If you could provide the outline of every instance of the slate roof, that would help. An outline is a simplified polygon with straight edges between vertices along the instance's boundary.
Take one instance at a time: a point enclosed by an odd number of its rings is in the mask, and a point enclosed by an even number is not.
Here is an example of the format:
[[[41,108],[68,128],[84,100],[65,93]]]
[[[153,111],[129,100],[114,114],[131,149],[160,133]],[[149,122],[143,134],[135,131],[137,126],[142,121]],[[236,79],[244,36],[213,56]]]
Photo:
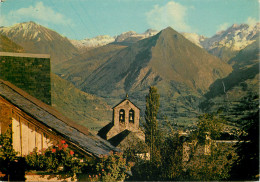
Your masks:
[[[130,147],[139,146],[137,147],[136,148],[137,152],[143,153],[144,152],[148,152],[148,147],[146,143],[138,137],[137,137],[135,133],[130,131],[126,129],[117,135],[113,137],[108,140],[111,144],[117,147],[118,147],[123,150],[128,149],[126,148]]]
[[[107,134],[111,129],[114,125],[113,124],[111,121],[110,123],[109,123],[98,131],[97,135],[106,140],[107,140]]]
[[[33,97],[29,95],[29,94],[18,88],[9,82],[0,79],[0,96],[1,96],[8,101],[30,116],[43,124],[59,134],[68,140],[78,148],[85,153],[97,157],[100,155],[108,154],[111,151],[120,151],[119,149],[114,147],[107,141],[103,139],[98,136],[92,134],[85,128],[76,124],[72,121],[61,114],[53,108]]]

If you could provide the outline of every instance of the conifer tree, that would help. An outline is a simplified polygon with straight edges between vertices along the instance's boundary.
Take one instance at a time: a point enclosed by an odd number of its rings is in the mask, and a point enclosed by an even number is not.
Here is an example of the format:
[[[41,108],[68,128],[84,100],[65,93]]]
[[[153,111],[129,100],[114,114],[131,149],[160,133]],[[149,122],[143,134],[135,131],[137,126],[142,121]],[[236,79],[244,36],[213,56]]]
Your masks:
[[[239,142],[236,146],[236,151],[239,158],[233,163],[231,171],[231,180],[259,180],[259,95],[256,93],[250,93],[244,97],[236,109],[245,115],[241,117],[240,122],[242,125],[241,134],[239,137]]]
[[[150,148],[150,153],[151,161],[152,163],[155,159],[157,154],[156,149],[157,148],[156,143],[158,141],[159,137],[158,125],[157,116],[159,109],[159,104],[160,106],[159,99],[159,95],[157,92],[157,88],[152,86],[149,90],[149,94],[146,97],[146,102],[145,119],[146,123],[145,128],[146,142]]]

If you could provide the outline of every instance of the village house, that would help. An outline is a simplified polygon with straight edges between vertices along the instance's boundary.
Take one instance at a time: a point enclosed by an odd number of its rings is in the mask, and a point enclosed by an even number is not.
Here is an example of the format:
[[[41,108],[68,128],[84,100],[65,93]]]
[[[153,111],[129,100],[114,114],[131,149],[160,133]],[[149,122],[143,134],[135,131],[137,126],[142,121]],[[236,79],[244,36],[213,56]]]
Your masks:
[[[100,155],[107,154],[111,151],[119,151],[119,150],[106,141],[99,137],[90,133],[88,129],[75,123],[61,114],[49,105],[51,105],[51,78],[50,55],[42,54],[16,53],[6,52],[0,52],[0,133],[5,133],[9,127],[12,131],[13,147],[21,157],[30,153],[36,148],[40,150],[47,148],[52,145],[54,145],[60,140],[65,140],[72,149],[84,155],[99,157]]]
[[[56,143],[60,140],[65,140],[71,148],[84,155],[98,157],[101,155],[107,154],[111,151],[119,151],[119,150],[103,139],[90,133],[87,128],[85,128],[76,124],[72,121],[61,114],[50,106],[33,97],[9,82],[1,80],[0,81],[0,132],[3,133],[10,127],[13,133],[12,137],[13,141],[13,148],[22,156],[29,154],[36,147],[40,150],[48,147]]]

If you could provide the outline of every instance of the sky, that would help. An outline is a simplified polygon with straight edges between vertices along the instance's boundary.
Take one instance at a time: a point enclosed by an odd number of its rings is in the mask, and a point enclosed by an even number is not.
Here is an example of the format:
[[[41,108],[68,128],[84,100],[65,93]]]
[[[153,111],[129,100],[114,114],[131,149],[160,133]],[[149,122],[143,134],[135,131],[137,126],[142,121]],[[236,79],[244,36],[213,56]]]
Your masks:
[[[260,0],[4,0],[0,5],[0,26],[11,26],[17,23],[32,21],[54,30],[62,35],[71,39],[82,40],[80,39],[91,38],[100,35],[107,35],[114,36],[131,30],[141,34],[150,28],[157,30],[161,30],[170,26],[174,29],[180,32],[184,32],[195,33],[209,37],[213,36],[216,32],[227,29],[233,24],[242,24],[240,23],[254,24],[259,21],[259,10]]]

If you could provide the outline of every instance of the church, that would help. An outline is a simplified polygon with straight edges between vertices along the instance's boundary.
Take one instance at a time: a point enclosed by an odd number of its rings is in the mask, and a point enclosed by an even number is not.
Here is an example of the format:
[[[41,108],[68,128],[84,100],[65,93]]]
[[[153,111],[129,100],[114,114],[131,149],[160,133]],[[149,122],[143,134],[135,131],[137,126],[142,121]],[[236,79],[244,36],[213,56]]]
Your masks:
[[[99,130],[98,135],[102,138],[109,141],[111,144],[123,150],[128,147],[135,146],[138,142],[145,146],[145,135],[143,131],[141,130],[139,125],[140,123],[140,109],[133,103],[129,100],[128,96],[127,94],[125,99],[124,99],[115,106],[113,108],[113,112],[112,121],[101,129]]]

